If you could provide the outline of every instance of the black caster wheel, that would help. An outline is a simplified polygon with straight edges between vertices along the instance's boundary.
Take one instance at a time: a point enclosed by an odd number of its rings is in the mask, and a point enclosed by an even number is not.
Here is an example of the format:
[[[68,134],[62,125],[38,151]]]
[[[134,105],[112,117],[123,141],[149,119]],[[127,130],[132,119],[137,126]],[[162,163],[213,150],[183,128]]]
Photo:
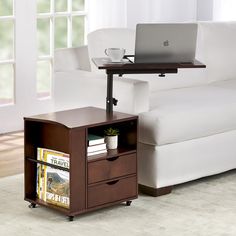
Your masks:
[[[27,207],[32,208],[36,208],[36,204],[34,203],[32,203]]]
[[[75,220],[74,219],[74,216],[68,216],[68,220],[71,221]]]
[[[130,206],[132,202],[133,201],[126,201],[126,206]]]

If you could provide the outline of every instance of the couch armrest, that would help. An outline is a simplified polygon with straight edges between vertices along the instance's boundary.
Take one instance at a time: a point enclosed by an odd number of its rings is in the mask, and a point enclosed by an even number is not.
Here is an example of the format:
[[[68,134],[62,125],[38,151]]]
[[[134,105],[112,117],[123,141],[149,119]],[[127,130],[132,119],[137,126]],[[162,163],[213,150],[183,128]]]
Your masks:
[[[106,92],[107,86],[106,75],[98,74],[91,72],[84,71],[80,70],[74,70],[76,71],[58,72],[54,73],[54,87],[55,109],[59,110],[77,108],[77,107],[92,106],[104,108],[106,107]],[[113,90],[113,97],[118,99],[118,105],[114,106],[114,110],[133,114],[137,114],[141,112],[149,111],[149,89],[148,82],[131,79],[114,77]]]
[[[55,50],[54,55],[54,71],[58,72],[67,71],[71,71],[81,69],[79,70],[91,71],[91,70],[88,53],[88,49],[87,45],[83,46],[82,46],[74,48],[67,48]]]

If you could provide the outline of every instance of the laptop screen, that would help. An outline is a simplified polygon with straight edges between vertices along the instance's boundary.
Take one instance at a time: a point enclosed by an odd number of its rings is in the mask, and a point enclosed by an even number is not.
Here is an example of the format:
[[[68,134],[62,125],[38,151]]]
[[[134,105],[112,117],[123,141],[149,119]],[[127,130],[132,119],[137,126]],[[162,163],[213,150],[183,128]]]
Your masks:
[[[167,24],[138,24],[136,27],[135,55],[134,63],[185,63],[192,62],[195,58],[196,45],[197,37],[197,27],[198,27],[196,23],[177,23],[171,24],[165,23]]]

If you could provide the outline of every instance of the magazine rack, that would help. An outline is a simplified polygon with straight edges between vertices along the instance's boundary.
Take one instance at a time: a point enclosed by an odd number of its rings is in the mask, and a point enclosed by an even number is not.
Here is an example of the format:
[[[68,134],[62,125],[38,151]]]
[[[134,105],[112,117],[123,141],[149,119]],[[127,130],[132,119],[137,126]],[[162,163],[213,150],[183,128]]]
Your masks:
[[[138,191],[137,184],[137,159],[136,155],[137,145],[137,130],[138,120],[137,116],[116,112],[112,116],[108,116],[105,110],[91,107],[82,108],[24,118],[25,124],[25,200],[31,202],[30,207],[34,209],[37,204],[58,210],[68,216],[71,222],[74,216],[80,214],[97,209],[123,202],[127,205],[131,205],[131,200],[137,198]],[[67,169],[37,160],[37,147],[50,149],[70,154],[70,167],[69,171],[70,177],[70,205],[68,209],[51,204],[37,198],[36,187],[37,189],[37,165],[41,164],[68,171]],[[118,149],[110,150],[104,154],[96,155],[87,157],[87,139],[88,133],[103,135],[104,130],[110,127],[117,128],[120,132]]]

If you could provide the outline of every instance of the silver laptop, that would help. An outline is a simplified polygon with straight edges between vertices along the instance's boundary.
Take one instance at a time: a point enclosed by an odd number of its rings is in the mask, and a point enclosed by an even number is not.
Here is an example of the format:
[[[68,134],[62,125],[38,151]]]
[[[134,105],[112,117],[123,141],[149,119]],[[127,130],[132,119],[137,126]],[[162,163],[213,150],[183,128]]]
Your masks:
[[[136,64],[137,63],[185,63],[192,62],[195,58],[196,45],[197,33],[197,24],[193,23],[177,23],[173,24],[165,23],[163,24],[138,24],[136,28],[135,56],[134,60]]]

